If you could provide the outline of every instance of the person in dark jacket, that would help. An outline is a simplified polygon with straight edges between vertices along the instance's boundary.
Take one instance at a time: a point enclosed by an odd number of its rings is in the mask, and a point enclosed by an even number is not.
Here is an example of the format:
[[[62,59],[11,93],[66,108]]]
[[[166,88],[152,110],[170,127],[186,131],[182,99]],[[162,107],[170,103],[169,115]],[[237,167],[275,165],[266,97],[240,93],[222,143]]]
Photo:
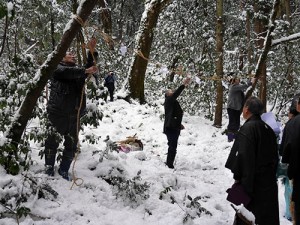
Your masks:
[[[254,78],[246,84],[240,84],[240,79],[236,77],[230,79],[230,83],[229,90],[227,105],[227,111],[229,119],[229,124],[228,122],[227,130],[228,142],[230,142],[234,140],[236,134],[240,127],[240,117],[243,107],[245,97],[244,95],[244,91],[254,82]]]
[[[293,219],[295,225],[300,225],[300,175],[299,171],[300,167],[300,156],[299,152],[300,140],[300,114],[298,114],[289,120],[285,127],[285,136],[282,141],[283,150],[282,155],[282,163],[287,163],[288,165],[287,175],[290,180],[292,180],[293,187],[292,194],[292,201],[294,204],[294,215]],[[296,108],[298,113],[300,111],[300,98],[298,98]]]
[[[224,166],[232,171],[235,183],[240,183],[242,187],[251,199],[248,205],[244,206],[255,215],[255,224],[268,225],[279,225],[278,187],[277,186],[276,171],[278,163],[278,154],[276,137],[274,132],[270,126],[263,122],[260,116],[262,113],[264,108],[262,103],[257,97],[250,97],[245,103],[243,110],[243,116],[246,121],[237,134],[236,139],[232,147],[228,158]],[[240,218],[236,216],[236,225],[245,224]]]
[[[90,75],[96,73],[98,69],[94,64],[94,59],[96,55],[94,49],[96,45],[96,40],[92,39],[89,43],[90,50],[88,54],[87,62],[85,67],[80,67],[76,65],[75,55],[70,52],[67,52],[64,58],[59,64],[53,74],[51,80],[49,100],[47,106],[47,111],[49,123],[49,134],[45,141],[45,158],[46,174],[54,177],[54,168],[58,146],[60,142],[58,133],[64,137],[64,148],[58,172],[64,179],[69,180],[68,172],[73,159],[77,150],[79,126],[78,110],[81,117],[84,113],[86,108],[86,97],[84,91],[85,79]],[[95,54],[93,57],[92,53]]]
[[[110,71],[105,77],[105,86],[107,87],[110,97],[110,101],[113,101],[113,96],[115,88],[116,76],[114,72],[112,71]]]
[[[182,125],[183,111],[177,99],[184,89],[189,83],[190,82],[190,78],[186,78],[181,86],[177,88],[178,89],[174,91],[170,89],[166,91],[165,96],[164,108],[165,110],[165,118],[163,132],[166,134],[168,142],[168,152],[167,156],[166,165],[170,168],[174,169],[174,162],[176,155],[179,135],[181,130],[185,127]]]
[[[291,221],[292,221],[291,201],[292,191],[292,187],[291,183],[289,179],[286,175],[286,172],[283,177],[283,174],[282,177],[282,181],[284,185],[285,189],[284,191],[285,203],[286,207],[285,208],[285,218]],[[299,113],[297,110],[297,105],[298,97],[293,99],[292,100],[289,110],[288,115],[288,117],[289,119],[284,128],[281,142],[280,146],[279,151],[280,156],[282,156],[285,143],[286,135],[286,128],[291,119],[298,115]],[[281,162],[279,162],[283,165],[284,171],[286,171],[286,164]]]

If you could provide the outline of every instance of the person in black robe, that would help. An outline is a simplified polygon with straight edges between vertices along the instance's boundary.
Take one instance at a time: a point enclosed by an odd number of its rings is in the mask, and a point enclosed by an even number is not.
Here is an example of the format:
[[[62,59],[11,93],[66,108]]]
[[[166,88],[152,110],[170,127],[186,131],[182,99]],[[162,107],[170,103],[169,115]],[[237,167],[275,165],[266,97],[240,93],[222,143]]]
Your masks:
[[[279,160],[275,133],[270,126],[263,122],[260,116],[262,113],[264,108],[262,103],[257,97],[250,97],[245,103],[243,110],[243,116],[246,121],[239,131],[228,158],[225,167],[232,171],[235,183],[240,183],[242,187],[251,199],[249,203],[246,207],[249,211],[253,213],[255,217],[255,224],[266,225],[279,225],[278,187],[277,186],[276,171]],[[236,225],[246,224],[237,215],[236,217]]]
[[[299,152],[300,140],[300,114],[298,114],[288,122],[285,127],[285,134],[284,138],[282,142],[282,163],[288,163],[288,167],[287,174],[289,179],[292,180],[293,187],[292,194],[292,201],[294,204],[294,215],[293,220],[295,220],[295,225],[300,225],[300,175],[299,171],[300,167],[300,156]],[[300,97],[297,101],[296,109],[300,113]]]

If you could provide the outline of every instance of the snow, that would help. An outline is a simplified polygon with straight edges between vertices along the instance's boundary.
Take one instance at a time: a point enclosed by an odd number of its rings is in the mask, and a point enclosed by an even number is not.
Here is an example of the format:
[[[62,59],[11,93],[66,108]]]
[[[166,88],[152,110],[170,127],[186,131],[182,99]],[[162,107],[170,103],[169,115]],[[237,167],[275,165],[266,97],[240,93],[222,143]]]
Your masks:
[[[8,2],[7,4],[7,8],[8,16],[11,17],[12,17],[12,13],[14,6],[15,5],[11,2]]]
[[[241,213],[246,219],[254,224],[255,220],[255,216],[242,205],[241,205],[237,207],[236,207],[239,213]]]
[[[103,105],[99,106],[104,116],[98,128],[86,127],[81,133],[81,152],[78,156],[75,164],[69,171],[77,178],[78,186],[61,178],[56,172],[55,177],[49,177],[43,174],[43,162],[38,155],[41,147],[32,143],[32,154],[33,164],[25,175],[37,177],[41,184],[46,184],[52,187],[58,194],[57,198],[38,198],[36,194],[27,200],[26,206],[31,208],[31,214],[25,218],[20,219],[20,225],[149,225],[182,225],[185,217],[188,225],[198,224],[209,225],[232,225],[235,211],[226,199],[226,189],[232,185],[233,181],[232,174],[224,166],[232,144],[227,142],[226,136],[221,134],[223,130],[212,127],[212,122],[197,116],[184,115],[183,123],[186,129],[182,131],[179,141],[178,150],[175,163],[175,170],[167,168],[164,163],[166,159],[167,145],[166,137],[162,132],[163,125],[162,116],[163,108],[161,104],[156,108],[136,103],[129,104],[123,100],[117,100]],[[147,183],[150,188],[144,193],[145,200],[142,195],[134,201],[130,201],[125,195],[131,190],[121,191],[104,180],[109,175],[121,176],[131,181],[140,172],[141,179],[138,183],[142,184]],[[119,141],[136,134],[144,145],[143,151],[134,151],[127,153],[109,152],[107,156],[99,161],[101,155],[106,147],[105,139],[109,136],[111,141]],[[12,194],[22,193],[27,182],[23,182],[21,175],[13,176],[6,175],[4,168],[0,167],[0,187],[0,195],[4,195],[6,191]],[[280,218],[280,224],[285,225],[292,224],[283,217],[285,205],[282,185],[279,180]],[[199,197],[198,203],[213,215],[212,216],[203,212],[198,217],[196,209],[192,207],[190,199],[194,200]],[[83,134],[93,134],[100,137],[100,143],[91,145],[83,139]],[[0,220],[0,225],[8,225],[17,224],[15,219],[9,216]],[[3,188],[13,184],[15,188]],[[145,198],[147,193],[150,198]]]

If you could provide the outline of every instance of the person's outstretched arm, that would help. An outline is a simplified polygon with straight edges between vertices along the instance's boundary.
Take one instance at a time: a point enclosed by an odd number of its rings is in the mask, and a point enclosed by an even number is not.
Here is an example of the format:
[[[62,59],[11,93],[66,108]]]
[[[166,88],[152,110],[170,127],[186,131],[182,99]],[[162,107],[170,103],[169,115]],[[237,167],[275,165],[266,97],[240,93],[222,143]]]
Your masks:
[[[189,85],[191,78],[187,77],[188,78],[184,79],[183,84],[177,88],[174,92],[172,96],[174,99],[178,99],[177,98],[181,93],[184,89],[186,87]]]

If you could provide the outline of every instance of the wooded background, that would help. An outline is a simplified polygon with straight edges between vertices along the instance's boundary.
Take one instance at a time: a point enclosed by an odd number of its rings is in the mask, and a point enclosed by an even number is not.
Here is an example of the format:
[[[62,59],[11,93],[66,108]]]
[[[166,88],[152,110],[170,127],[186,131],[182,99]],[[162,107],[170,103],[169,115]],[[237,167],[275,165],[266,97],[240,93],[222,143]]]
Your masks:
[[[49,80],[53,71],[68,49],[77,52],[79,65],[84,63],[88,40],[92,37],[97,37],[98,63],[100,85],[89,84],[87,89],[89,100],[88,105],[92,116],[84,118],[85,125],[97,126],[102,113],[95,109],[101,102],[101,97],[104,91],[101,80],[109,70],[115,71],[118,76],[118,89],[127,93],[126,100],[155,106],[157,100],[162,98],[162,90],[171,87],[177,87],[185,76],[192,76],[194,81],[186,91],[182,103],[186,112],[196,115],[203,115],[217,127],[224,125],[223,119],[226,114],[227,86],[229,77],[238,76],[244,81],[256,76],[257,81],[247,93],[257,96],[262,100],[268,111],[273,111],[279,120],[285,116],[291,100],[299,90],[299,72],[300,2],[295,0],[248,0],[241,1],[219,0],[215,1],[203,0],[90,0],[82,1],[70,0],[18,1],[0,1],[0,59],[1,63],[0,74],[0,133],[1,141],[0,162],[11,173],[18,173],[20,165],[27,166],[26,159],[30,140],[34,140],[42,143],[45,135],[45,107],[47,100]],[[28,121],[36,118],[40,120],[40,127],[26,129]],[[127,50],[125,54],[120,53],[121,46],[126,46]],[[91,141],[96,141],[94,137],[89,137]]]

